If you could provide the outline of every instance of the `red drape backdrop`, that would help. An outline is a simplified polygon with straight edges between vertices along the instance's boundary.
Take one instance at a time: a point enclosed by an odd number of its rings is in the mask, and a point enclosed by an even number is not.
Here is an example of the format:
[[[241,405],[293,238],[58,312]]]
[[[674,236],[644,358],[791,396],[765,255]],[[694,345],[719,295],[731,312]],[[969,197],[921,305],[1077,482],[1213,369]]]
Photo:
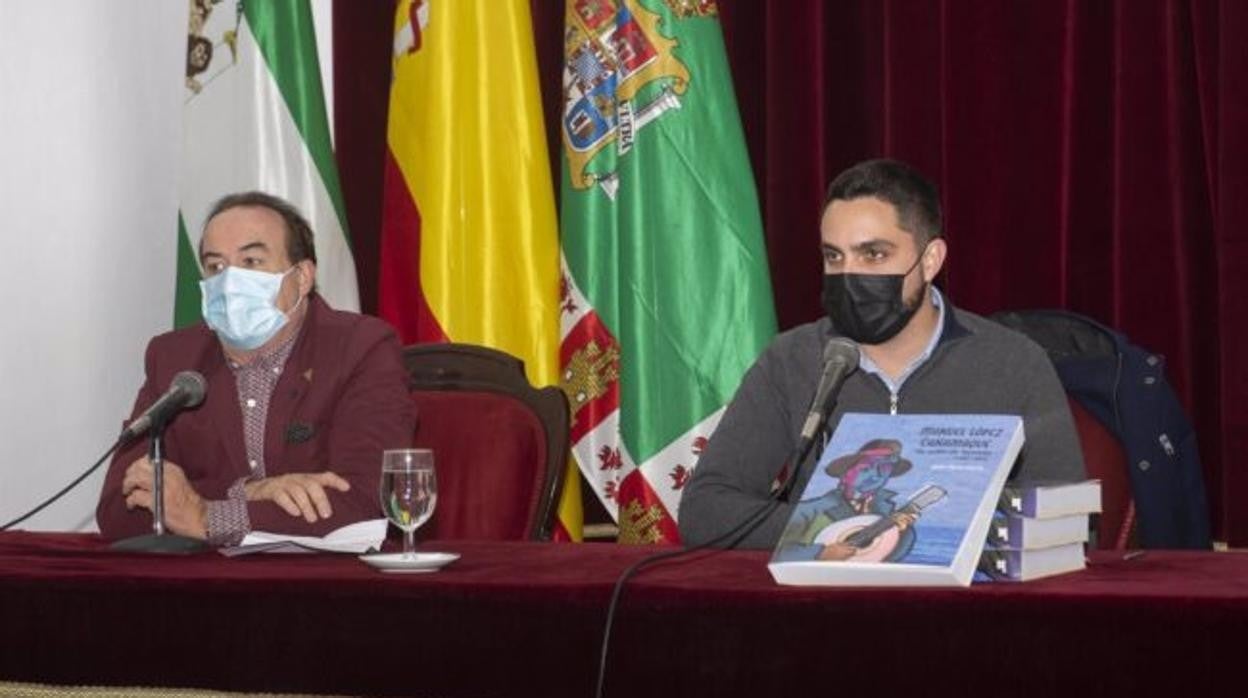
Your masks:
[[[817,222],[825,184],[842,168],[867,157],[889,156],[912,162],[941,187],[950,253],[942,284],[956,304],[976,312],[1039,307],[1068,308],[1100,320],[1168,358],[1170,378],[1198,428],[1216,537],[1248,546],[1248,477],[1241,454],[1248,450],[1248,369],[1242,364],[1245,330],[1238,307],[1248,296],[1248,53],[1248,3],[1231,0],[1041,0],[991,4],[967,0],[719,1],[720,11],[763,212],[778,315],[783,329],[820,315]],[[335,2],[335,131],[365,310],[375,308],[382,155],[389,80],[391,3]],[[532,0],[553,164],[558,166],[555,115],[559,113],[563,0]]]

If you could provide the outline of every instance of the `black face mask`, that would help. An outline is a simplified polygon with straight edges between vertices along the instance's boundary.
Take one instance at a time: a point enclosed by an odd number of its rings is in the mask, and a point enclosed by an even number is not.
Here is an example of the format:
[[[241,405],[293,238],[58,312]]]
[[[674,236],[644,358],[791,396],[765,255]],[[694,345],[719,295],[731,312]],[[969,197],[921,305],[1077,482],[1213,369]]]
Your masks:
[[[904,280],[918,265],[922,258],[921,254],[913,266],[903,274],[865,274],[855,273],[825,274],[823,279],[822,302],[823,308],[837,330],[860,344],[877,345],[892,339],[906,326],[917,310],[925,294],[920,292],[919,300],[911,306],[906,303],[903,297]]]

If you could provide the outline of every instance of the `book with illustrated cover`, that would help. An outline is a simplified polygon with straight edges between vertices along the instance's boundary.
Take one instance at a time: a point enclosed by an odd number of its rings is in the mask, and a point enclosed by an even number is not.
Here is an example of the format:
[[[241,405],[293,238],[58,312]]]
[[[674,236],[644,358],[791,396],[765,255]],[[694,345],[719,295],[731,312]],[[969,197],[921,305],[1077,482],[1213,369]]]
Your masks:
[[[1079,514],[1099,513],[1102,509],[1101,498],[1101,488],[1099,480],[1086,480],[1077,482],[1051,482],[1009,483],[1003,488],[999,508],[1004,511],[1039,519]]]
[[[872,586],[968,586],[983,548],[1002,487],[1024,441],[1022,419],[1011,415],[898,415],[845,413],[821,455],[771,559],[769,569],[777,583],[799,585]]]
[[[1045,548],[1024,550],[1014,549],[985,549],[982,554],[979,565],[974,578],[975,582],[1023,582],[1085,569],[1086,565],[1084,544],[1077,542]]]
[[[1089,538],[1089,514],[1076,514],[1045,519],[1038,519],[997,511],[989,528],[987,543],[988,547],[1023,549],[1044,548],[1072,543],[1086,543]]]

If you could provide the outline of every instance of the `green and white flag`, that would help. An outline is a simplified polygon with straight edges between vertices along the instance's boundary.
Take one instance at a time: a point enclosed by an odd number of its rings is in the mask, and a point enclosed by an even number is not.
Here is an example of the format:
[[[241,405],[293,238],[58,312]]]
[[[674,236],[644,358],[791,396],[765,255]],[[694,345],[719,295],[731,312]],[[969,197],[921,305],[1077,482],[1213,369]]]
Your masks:
[[[337,171],[333,156],[310,7],[306,0],[223,2],[219,0],[190,0],[187,52],[182,167],[179,182],[180,203],[177,288],[174,315],[175,327],[200,320],[198,246],[206,213],[217,199],[226,194],[254,189],[282,197],[300,209],[313,227],[318,261],[318,292],[336,309],[359,310],[358,292]]]
[[[680,495],[702,448],[745,372],[775,332],[775,320],[758,204],[715,5],[711,0],[571,0],[566,4],[561,239],[564,264],[561,361],[564,387],[573,408],[572,447],[583,474],[620,524],[620,542],[678,542],[676,522]]]

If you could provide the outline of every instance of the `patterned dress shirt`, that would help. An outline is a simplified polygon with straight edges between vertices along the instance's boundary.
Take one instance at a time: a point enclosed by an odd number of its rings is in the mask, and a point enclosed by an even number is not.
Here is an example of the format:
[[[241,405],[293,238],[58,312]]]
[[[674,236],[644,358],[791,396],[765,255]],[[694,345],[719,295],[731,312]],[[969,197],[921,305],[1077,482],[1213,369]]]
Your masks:
[[[251,529],[245,491],[245,483],[265,478],[264,446],[267,416],[271,398],[299,333],[295,332],[270,352],[256,358],[245,366],[229,360],[229,366],[235,377],[243,422],[243,430],[247,456],[251,474],[234,482],[229,489],[226,499],[207,501],[207,539],[210,544],[218,546],[237,545]]]

